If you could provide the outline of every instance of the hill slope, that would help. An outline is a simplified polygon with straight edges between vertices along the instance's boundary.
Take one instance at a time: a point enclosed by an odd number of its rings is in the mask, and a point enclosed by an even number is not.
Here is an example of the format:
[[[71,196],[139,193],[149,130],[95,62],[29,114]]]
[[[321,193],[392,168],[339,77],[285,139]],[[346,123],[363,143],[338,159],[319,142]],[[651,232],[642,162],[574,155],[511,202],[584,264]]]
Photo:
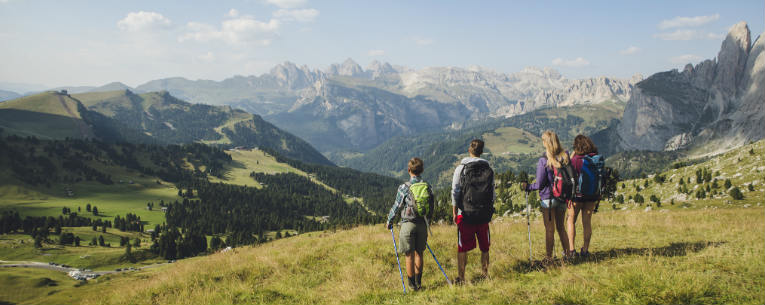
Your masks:
[[[90,110],[97,112],[124,124],[133,129],[141,131],[161,141],[174,144],[198,142],[231,146],[266,147],[277,151],[285,156],[307,162],[331,165],[332,163],[307,143],[291,134],[281,130],[265,121],[261,117],[227,107],[187,103],[174,97],[167,92],[151,92],[138,95],[128,90],[87,93],[72,95]]]
[[[67,94],[60,92],[49,91],[42,93],[28,96],[0,103],[0,128],[4,129],[6,135],[11,134],[22,136],[32,136],[41,139],[63,139],[67,138],[78,139],[94,138],[109,142],[126,141],[137,143],[145,143],[156,142],[149,137],[120,123],[110,119],[96,112],[87,110],[78,100]]]

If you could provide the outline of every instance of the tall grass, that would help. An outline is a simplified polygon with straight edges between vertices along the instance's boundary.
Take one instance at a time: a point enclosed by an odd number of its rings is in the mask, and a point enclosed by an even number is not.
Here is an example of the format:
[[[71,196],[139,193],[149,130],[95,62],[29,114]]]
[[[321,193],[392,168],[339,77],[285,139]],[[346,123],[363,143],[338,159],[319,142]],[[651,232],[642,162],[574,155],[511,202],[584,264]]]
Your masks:
[[[595,230],[591,251],[592,259],[541,267],[529,264],[525,221],[508,220],[491,224],[492,240],[490,278],[479,279],[479,254],[474,251],[469,254],[467,273],[469,283],[459,287],[449,287],[430,256],[425,257],[424,290],[403,296],[389,232],[381,226],[367,226],[345,231],[306,234],[263,245],[181,261],[168,267],[140,274],[145,280],[131,281],[124,275],[102,278],[113,289],[85,299],[86,304],[183,304],[272,303],[311,304],[363,303],[470,304],[477,303],[666,304],[765,303],[761,288],[765,286],[765,215],[762,208],[722,208],[717,210],[673,209],[666,212],[616,211],[598,214],[593,218]],[[430,244],[450,277],[456,274],[456,230],[454,226],[434,225]],[[539,259],[544,250],[541,218],[531,223],[534,258]],[[129,285],[129,289],[120,288],[117,281]]]

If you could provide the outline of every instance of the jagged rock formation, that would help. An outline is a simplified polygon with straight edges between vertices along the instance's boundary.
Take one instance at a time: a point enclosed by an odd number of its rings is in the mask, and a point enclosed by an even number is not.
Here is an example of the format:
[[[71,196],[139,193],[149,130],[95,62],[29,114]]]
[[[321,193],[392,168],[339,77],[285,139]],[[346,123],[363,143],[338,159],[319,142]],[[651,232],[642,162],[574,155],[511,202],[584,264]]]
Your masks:
[[[165,90],[176,96],[196,103],[225,104],[263,115],[277,125],[304,138],[322,150],[343,149],[367,149],[394,136],[461,125],[466,121],[491,117],[511,116],[528,112],[539,108],[603,102],[607,101],[626,102],[635,82],[643,79],[639,75],[630,80],[602,77],[578,80],[566,79],[553,69],[527,68],[517,73],[505,74],[482,68],[433,67],[416,70],[375,61],[364,69],[350,58],[339,64],[333,64],[325,70],[314,70],[288,62],[276,66],[269,73],[258,76],[238,76],[218,82],[203,80],[192,81],[180,78],[173,78],[151,81],[135,89],[146,92]]]
[[[683,148],[694,149],[701,153],[714,153],[765,137],[762,127],[765,122],[765,112],[763,108],[765,101],[765,58],[762,54],[765,43],[761,38],[752,45],[749,28],[744,21],[732,26],[715,60],[706,60],[694,66],[688,64],[682,72],[675,70],[658,73],[637,84],[626,107],[622,121],[617,128],[620,150],[675,150]]]

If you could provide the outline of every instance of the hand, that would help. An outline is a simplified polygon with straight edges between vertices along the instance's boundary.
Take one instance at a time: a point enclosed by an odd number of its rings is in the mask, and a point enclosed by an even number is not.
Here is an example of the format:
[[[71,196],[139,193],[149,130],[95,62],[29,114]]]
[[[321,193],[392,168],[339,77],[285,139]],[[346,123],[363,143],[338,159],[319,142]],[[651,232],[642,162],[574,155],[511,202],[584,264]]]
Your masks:
[[[453,222],[456,226],[457,222],[457,215],[453,215]]]
[[[389,222],[385,224],[387,225],[386,226],[388,230],[392,230],[393,228],[393,224]]]

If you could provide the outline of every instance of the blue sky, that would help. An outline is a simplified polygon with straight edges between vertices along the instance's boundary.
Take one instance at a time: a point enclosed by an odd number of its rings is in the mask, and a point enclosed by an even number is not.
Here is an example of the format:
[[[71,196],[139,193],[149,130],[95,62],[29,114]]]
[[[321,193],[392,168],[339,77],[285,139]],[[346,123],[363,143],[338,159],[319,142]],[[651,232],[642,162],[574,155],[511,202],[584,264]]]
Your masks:
[[[510,74],[528,66],[556,68],[568,79],[598,76],[629,77],[636,73],[647,75],[715,57],[729,27],[740,21],[748,22],[754,40],[764,30],[765,1],[404,1],[326,1],[304,0],[179,1],[73,1],[0,0],[0,82],[29,83],[48,86],[81,85],[99,85],[118,80],[133,86],[155,79],[178,76],[194,79],[220,80],[235,75],[260,75],[285,60],[321,69],[350,57],[363,66],[377,60],[410,67],[478,65]]]

